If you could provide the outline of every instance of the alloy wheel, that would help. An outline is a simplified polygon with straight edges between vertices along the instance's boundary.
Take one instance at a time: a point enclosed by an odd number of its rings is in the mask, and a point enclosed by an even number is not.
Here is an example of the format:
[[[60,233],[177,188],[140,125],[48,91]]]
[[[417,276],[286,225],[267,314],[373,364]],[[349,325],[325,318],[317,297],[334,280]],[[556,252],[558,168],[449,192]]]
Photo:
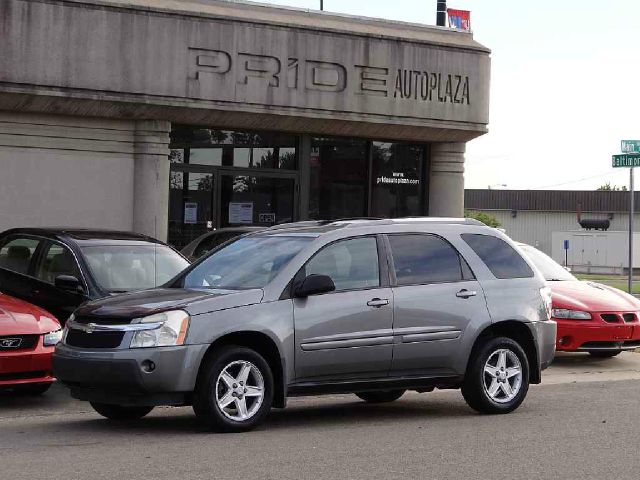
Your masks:
[[[518,394],[522,385],[522,365],[517,355],[512,351],[508,349],[498,349],[489,356],[485,364],[483,372],[483,384],[485,392],[491,400],[497,403],[507,403],[513,400]]]
[[[258,411],[263,403],[265,392],[264,380],[260,371],[253,363],[243,360],[238,360],[230,363],[222,370],[216,382],[216,402],[219,409],[226,417],[234,421],[243,422],[253,417]]]

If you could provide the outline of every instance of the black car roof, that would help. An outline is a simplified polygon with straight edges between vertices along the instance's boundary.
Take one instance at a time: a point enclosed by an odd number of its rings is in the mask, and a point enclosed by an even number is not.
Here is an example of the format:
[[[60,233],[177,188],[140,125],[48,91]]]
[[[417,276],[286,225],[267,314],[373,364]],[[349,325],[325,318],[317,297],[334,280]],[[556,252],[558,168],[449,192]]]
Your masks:
[[[56,239],[60,239],[64,238],[81,242],[96,240],[100,241],[105,240],[141,241],[153,243],[163,244],[163,242],[148,236],[141,234],[130,232],[102,229],[94,229],[71,227],[30,227],[28,228],[14,228],[3,232],[3,236],[10,234],[27,234]]]

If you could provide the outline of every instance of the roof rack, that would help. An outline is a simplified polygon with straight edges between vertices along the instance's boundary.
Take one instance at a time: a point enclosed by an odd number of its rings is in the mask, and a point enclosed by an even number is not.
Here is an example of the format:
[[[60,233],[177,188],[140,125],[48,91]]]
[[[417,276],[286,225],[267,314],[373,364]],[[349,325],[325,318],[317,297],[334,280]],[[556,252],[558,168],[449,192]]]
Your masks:
[[[344,218],[319,220],[310,220],[294,222],[290,222],[276,225],[269,227],[269,230],[275,230],[293,228],[318,227],[333,224],[349,223],[359,221],[375,221],[386,220],[386,219],[375,217],[348,217]]]
[[[273,226],[268,230],[276,230],[294,228],[310,228],[331,225],[350,227],[356,227],[368,224],[388,224],[407,224],[420,223],[443,224],[477,225],[481,226],[485,224],[477,220],[469,218],[447,217],[412,217],[390,218],[368,217],[350,217],[345,218],[326,220],[312,220],[286,223]]]

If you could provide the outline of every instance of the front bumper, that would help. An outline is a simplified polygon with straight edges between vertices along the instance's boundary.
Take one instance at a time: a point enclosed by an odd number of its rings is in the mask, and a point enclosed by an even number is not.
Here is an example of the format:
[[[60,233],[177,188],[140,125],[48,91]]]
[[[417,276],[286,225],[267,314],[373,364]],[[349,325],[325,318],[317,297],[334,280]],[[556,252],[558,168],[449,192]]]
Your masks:
[[[50,383],[55,381],[52,371],[52,355],[55,347],[44,347],[42,343],[42,337],[40,337],[36,346],[28,350],[4,351],[0,354],[0,388],[6,388],[23,385],[41,383]]]
[[[640,347],[640,324],[609,324],[604,322],[590,321],[574,321],[558,320],[558,332],[556,345],[557,351],[618,351],[633,350]]]
[[[90,350],[61,345],[57,347],[53,357],[53,371],[57,378],[71,389],[72,396],[81,400],[127,405],[173,405],[187,403],[189,395],[194,389],[199,367],[208,345],[189,345],[170,347],[131,349],[99,349]]]

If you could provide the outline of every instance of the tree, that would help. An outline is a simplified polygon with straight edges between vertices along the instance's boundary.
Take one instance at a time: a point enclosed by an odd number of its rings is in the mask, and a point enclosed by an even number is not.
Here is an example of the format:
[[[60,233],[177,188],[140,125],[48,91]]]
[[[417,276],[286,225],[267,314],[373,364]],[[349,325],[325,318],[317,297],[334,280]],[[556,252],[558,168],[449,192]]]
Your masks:
[[[597,188],[597,191],[627,191],[627,187],[623,185],[624,186],[611,185],[611,182],[606,182],[608,183],[604,184]]]
[[[497,228],[501,226],[500,222],[492,215],[484,212],[467,210],[465,212],[465,217],[474,219],[479,221],[490,227]]]

